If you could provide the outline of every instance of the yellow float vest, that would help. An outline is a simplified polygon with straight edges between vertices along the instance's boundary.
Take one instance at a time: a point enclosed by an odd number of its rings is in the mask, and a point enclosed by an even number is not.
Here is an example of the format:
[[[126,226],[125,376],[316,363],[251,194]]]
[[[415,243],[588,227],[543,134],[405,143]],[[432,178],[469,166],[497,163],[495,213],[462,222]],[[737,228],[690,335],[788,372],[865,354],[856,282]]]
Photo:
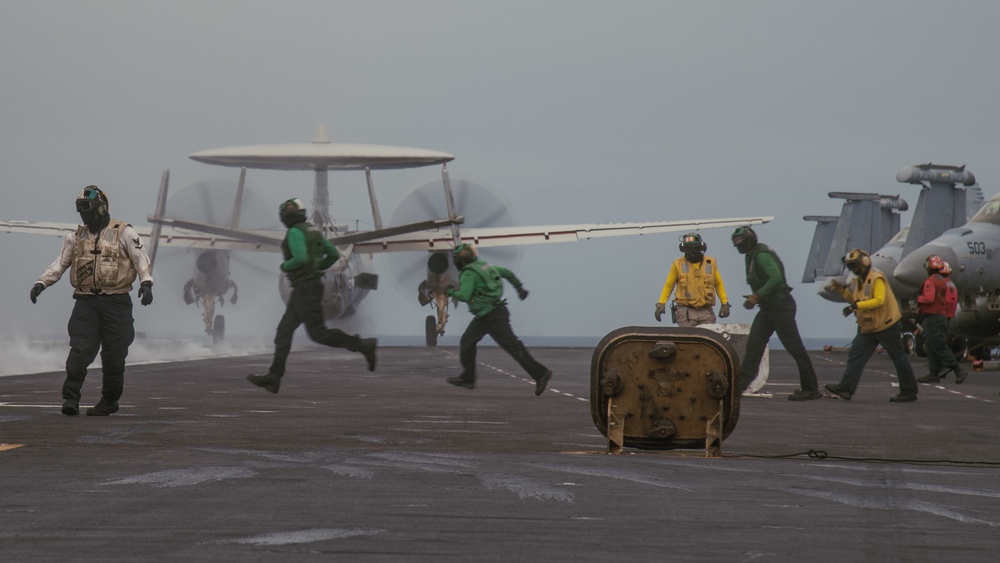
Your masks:
[[[873,289],[876,280],[882,279],[885,289],[885,302],[877,308],[864,310],[858,309],[855,313],[860,332],[867,333],[877,332],[887,329],[901,319],[900,309],[884,274],[875,268],[871,268],[867,276],[863,281],[859,278],[852,285],[854,303],[873,299]]]
[[[696,308],[716,305],[715,278],[715,260],[705,255],[700,269],[682,257],[674,261],[673,265],[678,273],[678,277],[674,292],[675,300],[680,304]]]

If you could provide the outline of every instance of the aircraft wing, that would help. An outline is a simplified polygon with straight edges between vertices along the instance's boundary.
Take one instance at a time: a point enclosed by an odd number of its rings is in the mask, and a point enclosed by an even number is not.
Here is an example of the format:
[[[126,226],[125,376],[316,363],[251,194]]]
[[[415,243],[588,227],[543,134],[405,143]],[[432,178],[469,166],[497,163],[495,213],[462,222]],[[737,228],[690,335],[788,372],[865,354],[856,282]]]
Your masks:
[[[184,248],[276,252],[280,250],[280,245],[285,231],[252,230],[244,231],[233,231],[226,233],[204,233],[196,230],[168,227],[161,231],[159,245]],[[0,233],[6,232],[64,237],[78,228],[79,224],[69,223],[10,221],[0,221]],[[148,241],[152,230],[150,226],[133,226],[137,233]]]
[[[564,225],[502,227],[498,228],[466,228],[461,230],[462,241],[484,248],[491,247],[566,242],[595,238],[617,236],[638,236],[710,228],[733,227],[771,222],[773,216],[652,222],[574,224]],[[199,228],[183,228],[176,225],[169,225],[160,232],[159,245],[183,248],[274,252],[279,251],[284,231],[255,230],[237,231],[216,227],[212,233]],[[353,252],[370,253],[447,249],[453,246],[450,227],[444,225],[435,228],[361,241],[353,241]],[[77,228],[78,224],[40,222],[0,221],[0,232],[52,235],[63,237]],[[139,235],[149,240],[152,230],[149,226],[134,227]],[[335,236],[330,240],[341,247]]]
[[[533,244],[568,242],[601,237],[646,235],[711,228],[743,226],[771,222],[773,216],[674,221],[595,224],[582,224],[489,228],[462,228],[461,233],[462,242],[475,244],[481,248]],[[447,249],[453,246],[451,229],[442,227],[378,239],[354,243],[354,252],[365,253]]]
[[[48,235],[64,237],[78,228],[78,224],[46,222],[10,221],[0,221],[0,232]]]

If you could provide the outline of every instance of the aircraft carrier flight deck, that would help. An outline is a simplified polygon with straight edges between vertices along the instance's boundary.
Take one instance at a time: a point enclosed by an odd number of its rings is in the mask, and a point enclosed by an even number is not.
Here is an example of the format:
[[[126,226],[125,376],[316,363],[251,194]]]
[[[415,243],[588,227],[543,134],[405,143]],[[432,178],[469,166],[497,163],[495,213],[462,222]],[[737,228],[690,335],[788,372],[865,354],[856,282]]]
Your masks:
[[[0,377],[0,550],[5,561],[551,561],[996,561],[1000,523],[999,372],[972,372],[964,383],[921,384],[917,403],[889,403],[897,389],[890,359],[879,354],[869,362],[853,401],[831,398],[802,402],[784,400],[798,385],[793,362],[785,352],[771,351],[770,377],[763,391],[772,397],[743,397],[736,426],[715,459],[696,449],[655,451],[626,448],[621,455],[608,455],[608,441],[594,425],[589,404],[591,348],[534,347],[531,352],[556,374],[538,398],[528,377],[500,348],[479,347],[479,377],[474,391],[446,384],[445,378],[459,374],[456,348],[381,347],[376,372],[368,372],[360,355],[329,349],[294,350],[278,395],[248,384],[246,374],[266,371],[268,355],[128,366],[120,412],[107,418],[60,415],[62,372]],[[847,354],[810,351],[821,384],[838,382]],[[99,399],[100,371],[90,370],[81,408]],[[913,359],[917,376],[926,374],[926,361]]]

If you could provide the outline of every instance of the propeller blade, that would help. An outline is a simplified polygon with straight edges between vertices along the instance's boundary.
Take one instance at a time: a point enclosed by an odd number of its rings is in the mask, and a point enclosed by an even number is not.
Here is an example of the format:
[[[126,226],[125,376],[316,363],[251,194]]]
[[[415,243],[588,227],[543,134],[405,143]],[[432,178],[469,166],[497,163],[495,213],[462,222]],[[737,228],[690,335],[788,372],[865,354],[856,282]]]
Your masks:
[[[414,198],[414,202],[418,207],[420,212],[429,219],[442,218],[446,215],[439,212],[435,207],[431,199],[430,194],[424,193],[420,193]],[[394,222],[393,224],[403,224]]]
[[[451,186],[458,214],[466,216],[463,227],[498,227],[514,225],[514,221],[508,206],[499,196],[480,184],[464,179],[456,178],[451,180]],[[391,219],[391,225],[413,223],[434,218],[442,218],[448,213],[441,181],[432,181],[420,186],[405,196],[393,212]],[[412,292],[420,282],[426,280],[428,252],[391,253],[387,257],[395,282],[405,294]],[[517,247],[490,248],[484,254],[485,260],[516,270],[521,250]],[[457,273],[452,265],[449,274],[457,280]]]
[[[230,256],[231,261],[236,262],[259,274],[272,277],[276,277],[280,274],[277,266],[270,268],[262,266],[246,258],[246,253],[232,252]],[[273,257],[271,261],[276,263]]]
[[[492,212],[487,214],[479,221],[477,221],[479,227],[486,227],[509,226],[509,211],[503,207],[497,207]]]

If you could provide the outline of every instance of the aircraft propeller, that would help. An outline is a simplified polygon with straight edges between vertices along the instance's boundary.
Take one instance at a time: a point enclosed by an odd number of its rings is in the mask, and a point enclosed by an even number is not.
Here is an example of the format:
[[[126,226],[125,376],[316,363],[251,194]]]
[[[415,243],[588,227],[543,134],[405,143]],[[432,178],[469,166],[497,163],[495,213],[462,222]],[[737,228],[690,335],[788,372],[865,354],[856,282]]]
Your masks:
[[[481,184],[465,179],[457,178],[450,181],[458,214],[465,217],[464,227],[482,228],[512,226],[514,222],[509,205],[496,194]],[[395,209],[391,218],[391,225],[406,224],[436,217],[444,217],[448,215],[440,181],[431,181],[417,188],[408,194]],[[405,293],[411,292],[426,278],[428,267],[428,254],[417,252],[395,253],[387,257],[396,282]],[[480,257],[516,271],[521,254],[519,246],[480,249]],[[457,282],[458,274],[450,265],[450,274]],[[450,248],[447,255],[450,261]]]
[[[215,343],[222,341],[225,328],[225,318],[220,314],[216,314],[216,304],[223,306],[225,300],[235,304],[240,286],[266,279],[269,285],[274,284],[278,274],[272,254],[234,253],[223,250],[186,249],[174,246],[162,246],[158,251],[153,273],[159,287],[166,287],[190,304],[195,303],[202,309],[205,331],[213,336]],[[238,186],[237,181],[226,179],[203,179],[184,186],[169,196],[164,214],[173,219],[206,224],[233,229],[233,212]],[[275,206],[268,205],[245,185],[236,227],[255,229],[281,229]]]

